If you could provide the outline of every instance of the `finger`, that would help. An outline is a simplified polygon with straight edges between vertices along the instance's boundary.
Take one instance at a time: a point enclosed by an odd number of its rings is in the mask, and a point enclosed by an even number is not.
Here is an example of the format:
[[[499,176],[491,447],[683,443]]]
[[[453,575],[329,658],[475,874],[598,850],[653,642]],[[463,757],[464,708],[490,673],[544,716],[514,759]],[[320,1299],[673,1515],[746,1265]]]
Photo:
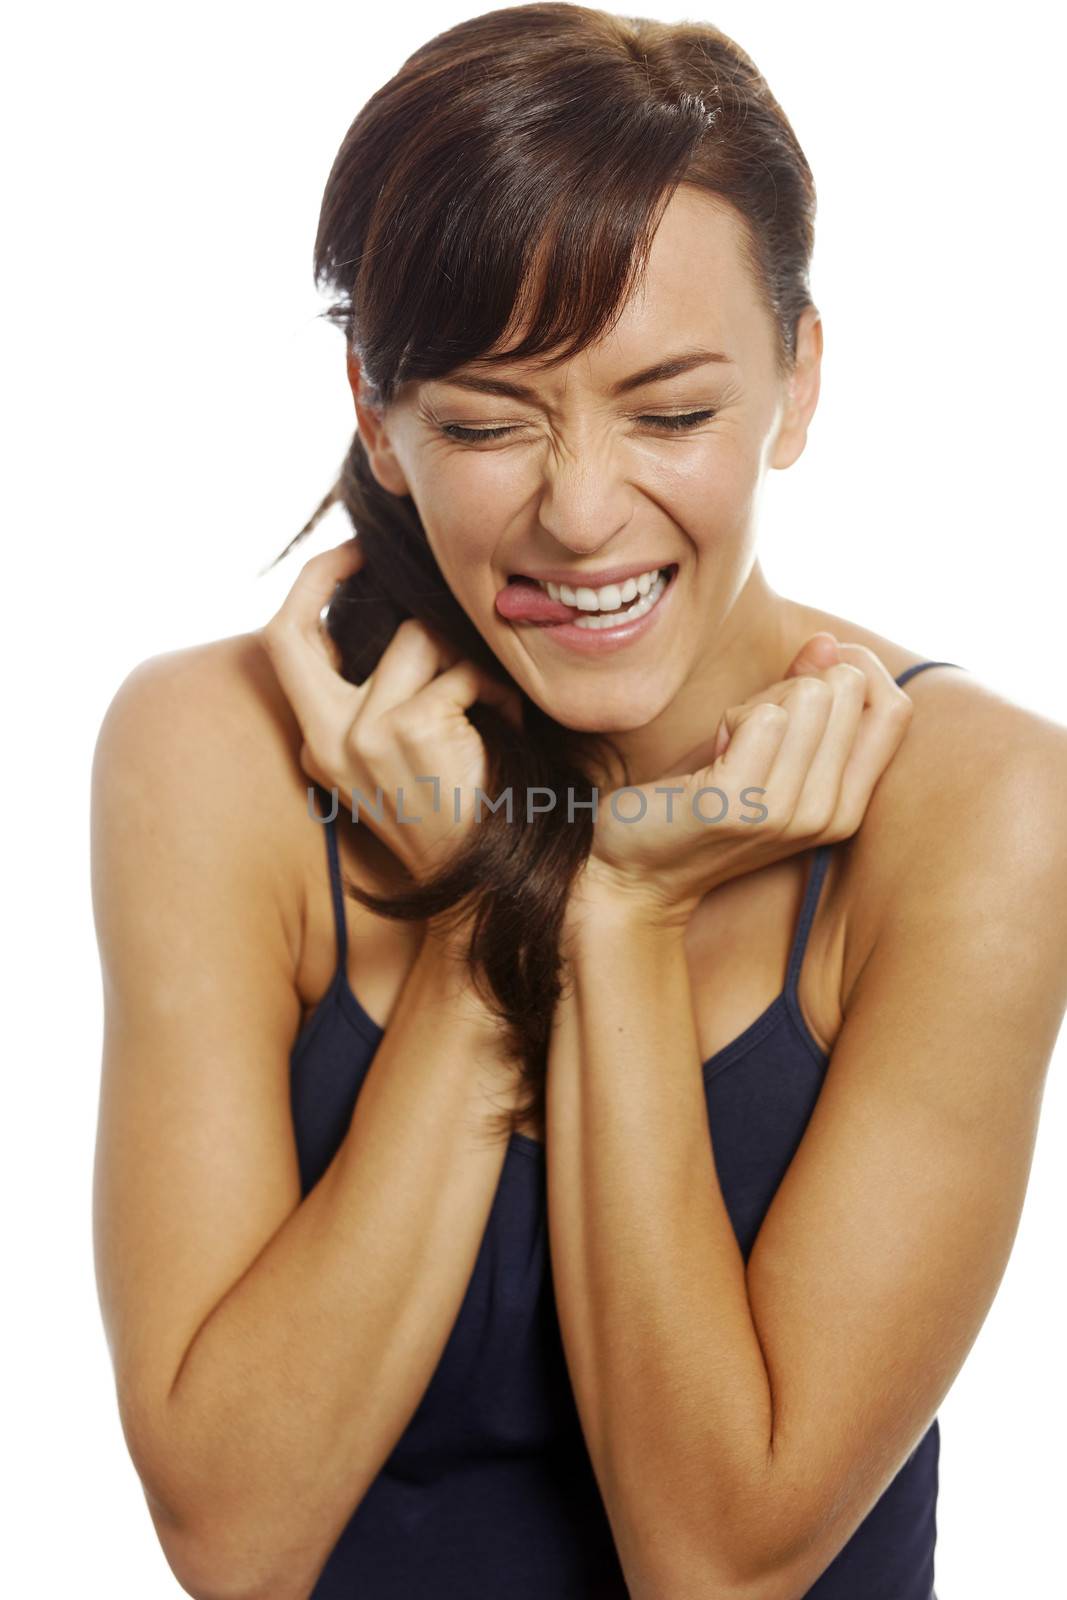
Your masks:
[[[782,701],[786,687],[793,677],[804,673],[817,674],[837,661],[837,639],[829,630],[818,630],[808,638],[797,652],[782,679],[753,695],[736,707],[730,708],[724,713],[710,739],[699,741],[678,763],[683,772],[689,772],[709,762],[714,763],[725,751],[740,720],[729,721],[729,711],[738,712],[744,707],[771,701]]]
[[[788,718],[786,730],[766,780],[768,794],[764,800],[776,826],[785,827],[793,820],[808,777],[811,764],[827,729],[834,698],[833,688],[824,678],[808,672],[787,681],[780,699]]]
[[[890,700],[905,693],[896,683],[885,664],[873,651],[866,647],[852,642],[839,642],[838,649],[840,659],[856,666],[865,673],[868,679],[870,694],[882,694]]]
[[[699,782],[714,785],[727,780],[733,787],[742,782],[751,787],[761,787],[765,785],[788,727],[788,714],[781,704],[768,700],[748,706],[730,708],[726,715],[730,722],[731,738],[728,747],[720,757],[693,775]]]
[[[420,713],[435,714],[442,710],[463,714],[476,702],[481,701],[499,707],[513,725],[522,730],[522,701],[516,690],[502,683],[467,659],[463,659],[442,673],[417,695],[411,705]]]
[[[679,759],[678,766],[681,774],[690,774],[714,764],[724,753],[737,731],[748,718],[756,707],[769,703],[780,703],[784,696],[787,681],[783,680],[752,696],[745,701],[727,708],[720,718],[715,731],[709,738],[702,740]]]
[[[724,712],[710,741],[703,742],[688,753],[685,762],[691,764],[697,761],[716,760],[725,752],[741,719],[744,709],[763,702],[784,703],[788,688],[800,675],[819,676],[830,666],[837,662],[838,643],[834,635],[821,629],[809,638],[794,657],[783,678],[758,691],[737,706],[729,708]]]
[[[913,712],[913,703],[879,658],[867,648],[856,644],[839,644],[842,658],[862,669],[867,679],[865,702],[856,734],[844,773],[838,799],[838,811],[857,827],[865,812],[875,785],[902,741]]]
[[[364,550],[358,538],[352,538],[312,557],[303,566],[273,620],[286,628],[293,627],[303,630],[310,636],[316,631],[323,611],[338,584],[361,569],[364,563]]]
[[[794,657],[785,674],[786,678],[805,672],[822,670],[837,663],[839,659],[837,648],[838,641],[835,635],[828,630],[818,630],[808,638]]]
[[[440,640],[418,619],[409,616],[400,623],[364,685],[366,692],[361,714],[368,720],[382,717],[412,698],[434,680],[436,675],[451,666],[458,654],[453,647]]]
[[[259,641],[267,653],[306,738],[312,739],[321,732],[323,725],[358,706],[364,690],[347,682],[338,672],[320,626],[321,614],[340,582],[362,568],[364,555],[356,538],[309,559],[277,612],[258,632]]]
[[[848,662],[883,685],[896,687],[885,666],[871,651],[861,645],[846,645],[823,629],[810,637],[792,659],[785,675],[735,706],[728,707],[720,718],[715,735],[708,745],[700,744],[688,753],[684,765],[694,765],[699,759],[717,761],[729,745],[746,707],[756,706],[765,700],[784,704],[785,692],[798,677],[822,677],[827,667],[815,666],[813,657],[823,653]],[[833,639],[833,652],[824,644]]]
[[[810,759],[800,793],[794,805],[792,822],[799,833],[811,836],[820,835],[830,827],[838,815],[844,774],[853,751],[868,692],[866,674],[852,663],[841,662],[825,670],[825,679],[831,691],[831,705],[822,736]]]

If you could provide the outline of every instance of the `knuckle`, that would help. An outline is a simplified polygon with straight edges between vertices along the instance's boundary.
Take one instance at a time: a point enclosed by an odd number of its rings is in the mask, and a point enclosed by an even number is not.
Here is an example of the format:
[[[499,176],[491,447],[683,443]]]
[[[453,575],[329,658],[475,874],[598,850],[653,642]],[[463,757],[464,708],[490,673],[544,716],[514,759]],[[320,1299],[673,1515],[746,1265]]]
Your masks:
[[[272,657],[275,649],[275,642],[272,630],[272,624],[268,622],[256,630],[256,640],[268,657]]]
[[[318,730],[309,730],[305,736],[303,748],[311,762],[319,773],[334,774],[338,765],[333,758],[333,753],[329,747],[329,743]]]
[[[273,657],[281,651],[290,634],[291,623],[281,615],[277,615],[264,624],[258,631],[258,635],[261,645],[269,656]]]
[[[769,723],[788,719],[788,710],[778,702],[770,701],[760,701],[752,708],[750,715],[758,718]]]
[[[864,812],[863,808],[857,807],[849,807],[836,813],[828,826],[827,831],[830,838],[835,841],[840,841],[850,838],[858,831],[863,820]]]
[[[799,700],[809,699],[813,701],[817,701],[825,698],[832,693],[831,686],[825,679],[808,675],[801,675],[790,681],[789,690],[790,697]]]
[[[767,810],[767,816],[761,824],[761,829],[766,829],[771,835],[776,837],[784,834],[790,825],[790,816],[787,807],[783,805],[774,792],[768,788],[761,796],[761,803]]]
[[[323,558],[326,552],[320,552],[306,559],[300,568],[293,589],[299,587],[304,588],[317,581],[324,564]]]
[[[793,830],[801,837],[813,837],[823,834],[833,821],[834,809],[832,804],[825,801],[809,801],[798,807],[793,819]]]
[[[423,720],[422,713],[408,702],[395,707],[390,713],[388,720],[389,728],[393,736],[397,740],[409,743],[419,735]]]
[[[346,754],[369,765],[380,762],[384,757],[389,741],[380,723],[371,723],[363,724],[358,722],[353,725],[348,734],[346,742]]]
[[[867,676],[863,669],[850,662],[840,662],[830,668],[830,672],[840,678],[843,683],[855,682],[857,686],[865,685]]]

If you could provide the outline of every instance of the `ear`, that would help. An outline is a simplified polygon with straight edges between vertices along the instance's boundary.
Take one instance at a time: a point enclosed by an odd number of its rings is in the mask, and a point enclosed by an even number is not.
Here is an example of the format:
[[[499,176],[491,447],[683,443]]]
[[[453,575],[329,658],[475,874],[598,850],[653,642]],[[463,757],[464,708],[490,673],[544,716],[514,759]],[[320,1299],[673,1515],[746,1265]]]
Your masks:
[[[786,392],[777,434],[769,459],[769,466],[780,469],[790,466],[802,453],[805,447],[808,427],[818,402],[823,344],[821,317],[816,307],[807,306],[798,319],[794,368],[787,381]]]
[[[347,359],[347,373],[354,400],[359,434],[363,441],[371,469],[378,483],[389,492],[403,497],[410,493],[405,474],[389,439],[386,421],[382,409],[372,402],[363,378],[360,356],[350,349]]]

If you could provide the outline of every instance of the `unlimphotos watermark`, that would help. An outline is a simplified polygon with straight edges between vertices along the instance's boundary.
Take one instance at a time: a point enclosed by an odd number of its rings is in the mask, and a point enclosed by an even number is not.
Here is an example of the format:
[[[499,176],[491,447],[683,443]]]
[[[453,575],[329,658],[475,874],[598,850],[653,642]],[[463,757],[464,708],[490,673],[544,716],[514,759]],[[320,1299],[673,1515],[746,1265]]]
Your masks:
[[[731,798],[718,786],[705,786],[689,794],[689,812],[695,820],[710,825],[724,821],[730,813]],[[647,816],[649,807],[647,787],[625,786],[609,792],[608,802],[613,818],[622,823],[639,823]],[[493,799],[479,786],[474,786],[471,820],[480,824],[486,815],[495,815],[503,809],[506,822],[515,822],[515,791],[510,785]],[[535,816],[551,812],[562,803],[558,792],[543,786],[527,786],[524,792],[524,822],[531,823]],[[579,795],[571,786],[565,791],[566,821],[573,824],[578,811],[590,811],[595,824],[599,814],[600,790],[592,788],[588,797]],[[351,820],[358,823],[361,810],[379,822],[385,821],[384,792],[379,784],[372,803],[360,789],[352,791]],[[767,820],[768,808],[753,797],[764,795],[766,789],[747,785],[737,796],[739,805],[756,808],[757,815],[740,814],[736,820],[753,825]],[[676,797],[687,793],[683,785],[653,785],[653,793],[666,795],[666,817],[655,820],[676,821]],[[426,819],[420,815],[407,815],[405,790],[398,786],[391,820],[404,825],[418,825]],[[320,816],[312,803],[317,789],[308,787],[308,815],[322,823],[332,822],[339,814],[340,798],[337,787],[330,788],[331,810],[328,816]],[[440,815],[443,805],[442,783],[436,776],[416,776],[413,782],[432,787],[431,810],[434,815]],[[455,786],[451,789],[453,821],[460,824],[466,815],[461,787]],[[625,796],[635,796],[638,808],[630,812]],[[718,814],[707,814],[717,802]],[[715,797],[715,802],[705,801],[708,796]]]

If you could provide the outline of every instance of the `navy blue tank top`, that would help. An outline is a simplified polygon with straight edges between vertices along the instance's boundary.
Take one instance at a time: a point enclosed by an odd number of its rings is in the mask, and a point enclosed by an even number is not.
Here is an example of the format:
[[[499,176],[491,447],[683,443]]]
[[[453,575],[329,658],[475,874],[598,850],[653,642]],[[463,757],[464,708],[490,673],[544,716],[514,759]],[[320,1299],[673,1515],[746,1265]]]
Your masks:
[[[548,1246],[545,1149],[528,1135],[513,1134],[467,1292],[437,1368],[406,1430],[351,1516],[318,1577],[309,1600],[493,1600],[625,1600],[628,1594],[569,1384],[555,1307]],[[710,1136],[724,1200],[745,1260],[814,1109],[829,1059],[804,1023],[797,996],[801,966],[832,847],[815,849],[782,991],[760,1016],[703,1064]],[[291,1103],[303,1195],[322,1177],[347,1132],[354,1105],[384,1032],[364,1010],[348,981],[346,925],[335,821],[324,824],[337,938],[337,966],[331,984],[298,1037],[291,1053]],[[816,1600],[932,1600],[940,1429],[936,1418],[887,1489],[807,1595]],[[901,686],[913,673],[952,662],[927,661],[911,666],[895,680]],[[328,816],[333,797],[318,789]]]

